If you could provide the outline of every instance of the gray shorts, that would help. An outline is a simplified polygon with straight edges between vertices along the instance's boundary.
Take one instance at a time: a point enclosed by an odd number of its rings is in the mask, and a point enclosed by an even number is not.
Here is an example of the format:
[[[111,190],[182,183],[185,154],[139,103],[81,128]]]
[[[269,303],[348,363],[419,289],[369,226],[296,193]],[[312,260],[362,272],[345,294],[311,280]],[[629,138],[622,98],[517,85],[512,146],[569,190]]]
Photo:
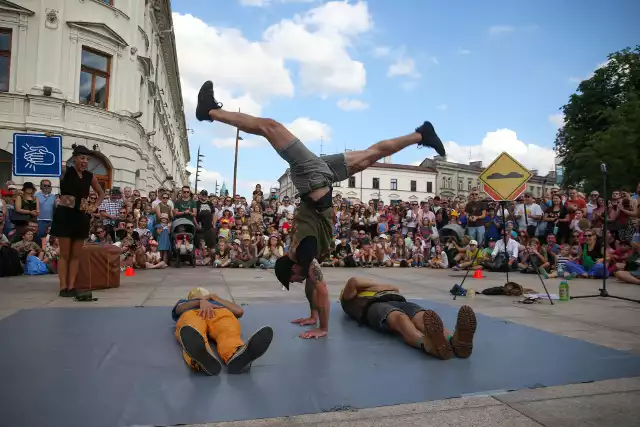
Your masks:
[[[344,154],[336,154],[320,157],[317,156],[306,147],[299,139],[295,139],[288,147],[280,151],[279,154],[290,166],[291,178],[293,183],[300,195],[305,195],[317,189],[331,186],[333,182],[340,182],[348,178],[346,160]]]
[[[373,329],[383,332],[389,331],[389,328],[387,324],[387,318],[389,314],[395,311],[399,311],[404,313],[410,318],[412,318],[420,312],[427,310],[422,307],[412,302],[388,301],[390,302],[377,302],[370,305],[367,310],[366,317],[366,324]]]

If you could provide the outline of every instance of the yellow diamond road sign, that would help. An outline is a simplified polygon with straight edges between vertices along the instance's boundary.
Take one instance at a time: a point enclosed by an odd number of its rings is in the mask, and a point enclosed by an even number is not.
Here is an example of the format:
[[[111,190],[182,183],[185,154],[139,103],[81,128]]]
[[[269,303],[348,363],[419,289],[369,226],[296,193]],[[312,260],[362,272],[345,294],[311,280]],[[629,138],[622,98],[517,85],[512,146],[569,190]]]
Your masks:
[[[486,168],[479,178],[484,184],[484,191],[488,194],[495,200],[513,200],[519,196],[526,188],[526,183],[532,177],[532,173],[507,153],[503,152]]]

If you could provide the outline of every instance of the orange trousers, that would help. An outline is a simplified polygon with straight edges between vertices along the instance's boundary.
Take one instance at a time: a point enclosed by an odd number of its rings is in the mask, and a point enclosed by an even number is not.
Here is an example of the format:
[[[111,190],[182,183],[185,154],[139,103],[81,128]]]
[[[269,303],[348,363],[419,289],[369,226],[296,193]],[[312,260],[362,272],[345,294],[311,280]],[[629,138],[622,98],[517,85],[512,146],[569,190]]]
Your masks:
[[[206,320],[201,317],[199,309],[187,311],[181,315],[176,325],[175,333],[179,343],[182,346],[179,333],[181,328],[185,326],[190,326],[197,330],[203,337],[209,352],[213,354],[210,345],[210,339],[215,342],[219,356],[221,357],[225,364],[244,343],[241,338],[241,327],[238,320],[231,311],[225,308],[215,309],[215,317],[211,319]],[[188,366],[196,370],[201,370],[198,363],[192,360],[183,348],[183,357]]]

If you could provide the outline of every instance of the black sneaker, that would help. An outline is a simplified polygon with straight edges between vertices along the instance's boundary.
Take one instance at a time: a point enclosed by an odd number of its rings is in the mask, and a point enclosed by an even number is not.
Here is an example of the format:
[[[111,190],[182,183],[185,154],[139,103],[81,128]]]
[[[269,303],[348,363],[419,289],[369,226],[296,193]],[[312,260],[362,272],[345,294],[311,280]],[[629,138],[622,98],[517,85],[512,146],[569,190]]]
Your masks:
[[[64,288],[66,289],[61,289],[59,292],[59,297],[63,297],[65,298],[69,297],[68,289]]]
[[[72,289],[67,289],[66,296],[67,297],[71,298],[75,298],[78,294],[76,289],[74,288]]]
[[[183,326],[179,332],[180,338],[183,348],[186,352],[202,369],[207,375],[215,376],[220,373],[222,366],[218,359],[208,351],[205,341],[201,334],[194,328],[190,326]]]
[[[415,130],[422,135],[422,141],[418,144],[419,146],[430,147],[434,149],[440,156],[446,156],[446,152],[444,146],[442,142],[436,133],[434,127],[429,121],[427,121]]]
[[[240,347],[227,363],[229,374],[239,374],[249,370],[253,361],[254,361],[263,355],[268,349],[273,338],[273,329],[269,326],[264,326],[252,335],[244,346]]]
[[[219,109],[222,107],[222,103],[217,102],[214,97],[213,83],[210,81],[206,81],[202,86],[199,92],[198,97],[198,102],[196,110],[196,116],[197,120],[202,121],[212,121],[209,115],[209,111]]]

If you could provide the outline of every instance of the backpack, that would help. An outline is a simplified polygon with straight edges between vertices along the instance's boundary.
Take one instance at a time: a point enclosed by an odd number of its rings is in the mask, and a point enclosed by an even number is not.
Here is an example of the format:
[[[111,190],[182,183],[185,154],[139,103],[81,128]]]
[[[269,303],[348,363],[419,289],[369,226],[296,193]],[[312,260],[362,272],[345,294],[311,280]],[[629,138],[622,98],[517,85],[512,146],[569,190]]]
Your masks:
[[[16,276],[21,275],[25,272],[21,263],[19,254],[16,250],[11,248],[7,246],[2,246],[4,247],[0,247],[0,277]]]

